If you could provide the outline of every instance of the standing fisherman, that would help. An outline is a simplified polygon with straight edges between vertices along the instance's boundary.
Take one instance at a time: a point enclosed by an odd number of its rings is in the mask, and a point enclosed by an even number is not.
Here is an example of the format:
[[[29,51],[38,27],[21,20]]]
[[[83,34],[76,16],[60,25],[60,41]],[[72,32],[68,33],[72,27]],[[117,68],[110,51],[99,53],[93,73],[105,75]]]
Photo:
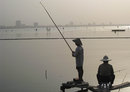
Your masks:
[[[83,65],[84,55],[84,51],[82,46],[82,42],[81,42],[80,38],[77,38],[72,41],[75,42],[75,44],[77,47],[75,51],[76,52],[72,51],[72,56],[76,58],[76,68],[78,72],[78,79],[75,79],[73,80],[79,83],[82,83],[83,81],[83,77],[82,79],[83,75]]]

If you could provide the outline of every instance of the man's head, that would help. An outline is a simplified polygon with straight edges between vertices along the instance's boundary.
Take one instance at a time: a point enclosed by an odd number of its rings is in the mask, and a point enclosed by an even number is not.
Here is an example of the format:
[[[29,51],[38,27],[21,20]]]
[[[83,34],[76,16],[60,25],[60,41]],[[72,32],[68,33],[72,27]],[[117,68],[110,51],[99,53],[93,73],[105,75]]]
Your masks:
[[[109,63],[107,62],[112,60],[108,58],[109,57],[105,55],[102,60],[101,58],[101,61],[105,62],[103,63]]]
[[[74,41],[77,46],[82,46],[82,42],[81,42],[80,38],[77,38],[73,40],[73,43]]]

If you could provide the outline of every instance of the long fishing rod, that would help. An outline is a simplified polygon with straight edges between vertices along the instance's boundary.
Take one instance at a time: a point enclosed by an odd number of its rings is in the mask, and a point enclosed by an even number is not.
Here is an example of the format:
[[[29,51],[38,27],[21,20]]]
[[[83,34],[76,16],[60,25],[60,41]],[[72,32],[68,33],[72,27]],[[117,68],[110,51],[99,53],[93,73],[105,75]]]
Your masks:
[[[68,46],[72,53],[72,48],[70,46],[61,32],[57,25],[54,21],[49,13],[41,1],[40,2],[40,3],[44,9],[51,20],[61,35]]]

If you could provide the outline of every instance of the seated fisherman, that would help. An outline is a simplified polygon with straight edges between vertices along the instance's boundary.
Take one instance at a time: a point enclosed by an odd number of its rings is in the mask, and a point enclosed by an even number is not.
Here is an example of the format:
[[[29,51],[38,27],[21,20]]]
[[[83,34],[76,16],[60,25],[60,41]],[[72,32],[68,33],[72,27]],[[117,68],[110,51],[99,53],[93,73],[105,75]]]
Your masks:
[[[114,71],[112,65],[108,64],[108,61],[112,61],[107,57],[109,56],[104,56],[102,60],[100,60],[104,62],[99,66],[97,76],[98,81],[99,85],[99,86],[103,83],[109,83],[111,88],[115,78]]]

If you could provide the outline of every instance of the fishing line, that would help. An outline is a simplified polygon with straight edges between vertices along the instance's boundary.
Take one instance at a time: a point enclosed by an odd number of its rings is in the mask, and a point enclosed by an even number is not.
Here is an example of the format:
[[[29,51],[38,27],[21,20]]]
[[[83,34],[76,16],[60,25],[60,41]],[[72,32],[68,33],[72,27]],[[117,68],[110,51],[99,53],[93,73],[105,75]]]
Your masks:
[[[46,80],[48,79],[48,72],[46,68],[45,70],[44,63],[41,67],[41,77],[43,77],[43,74]]]
[[[122,81],[122,83],[123,83],[127,75],[127,73],[126,73]],[[119,92],[120,92],[120,87],[118,91]]]
[[[47,70],[45,70],[45,75],[46,81],[48,79]]]
[[[120,69],[122,70],[118,70],[113,73],[115,73],[120,72],[125,70],[127,69]]]
[[[72,53],[72,49],[66,40],[64,36],[61,32],[57,25],[54,21],[50,14],[45,7],[42,2],[41,0],[40,2],[41,6],[42,6],[51,20],[52,22],[55,26],[57,30],[58,30],[65,42],[68,46]]]

